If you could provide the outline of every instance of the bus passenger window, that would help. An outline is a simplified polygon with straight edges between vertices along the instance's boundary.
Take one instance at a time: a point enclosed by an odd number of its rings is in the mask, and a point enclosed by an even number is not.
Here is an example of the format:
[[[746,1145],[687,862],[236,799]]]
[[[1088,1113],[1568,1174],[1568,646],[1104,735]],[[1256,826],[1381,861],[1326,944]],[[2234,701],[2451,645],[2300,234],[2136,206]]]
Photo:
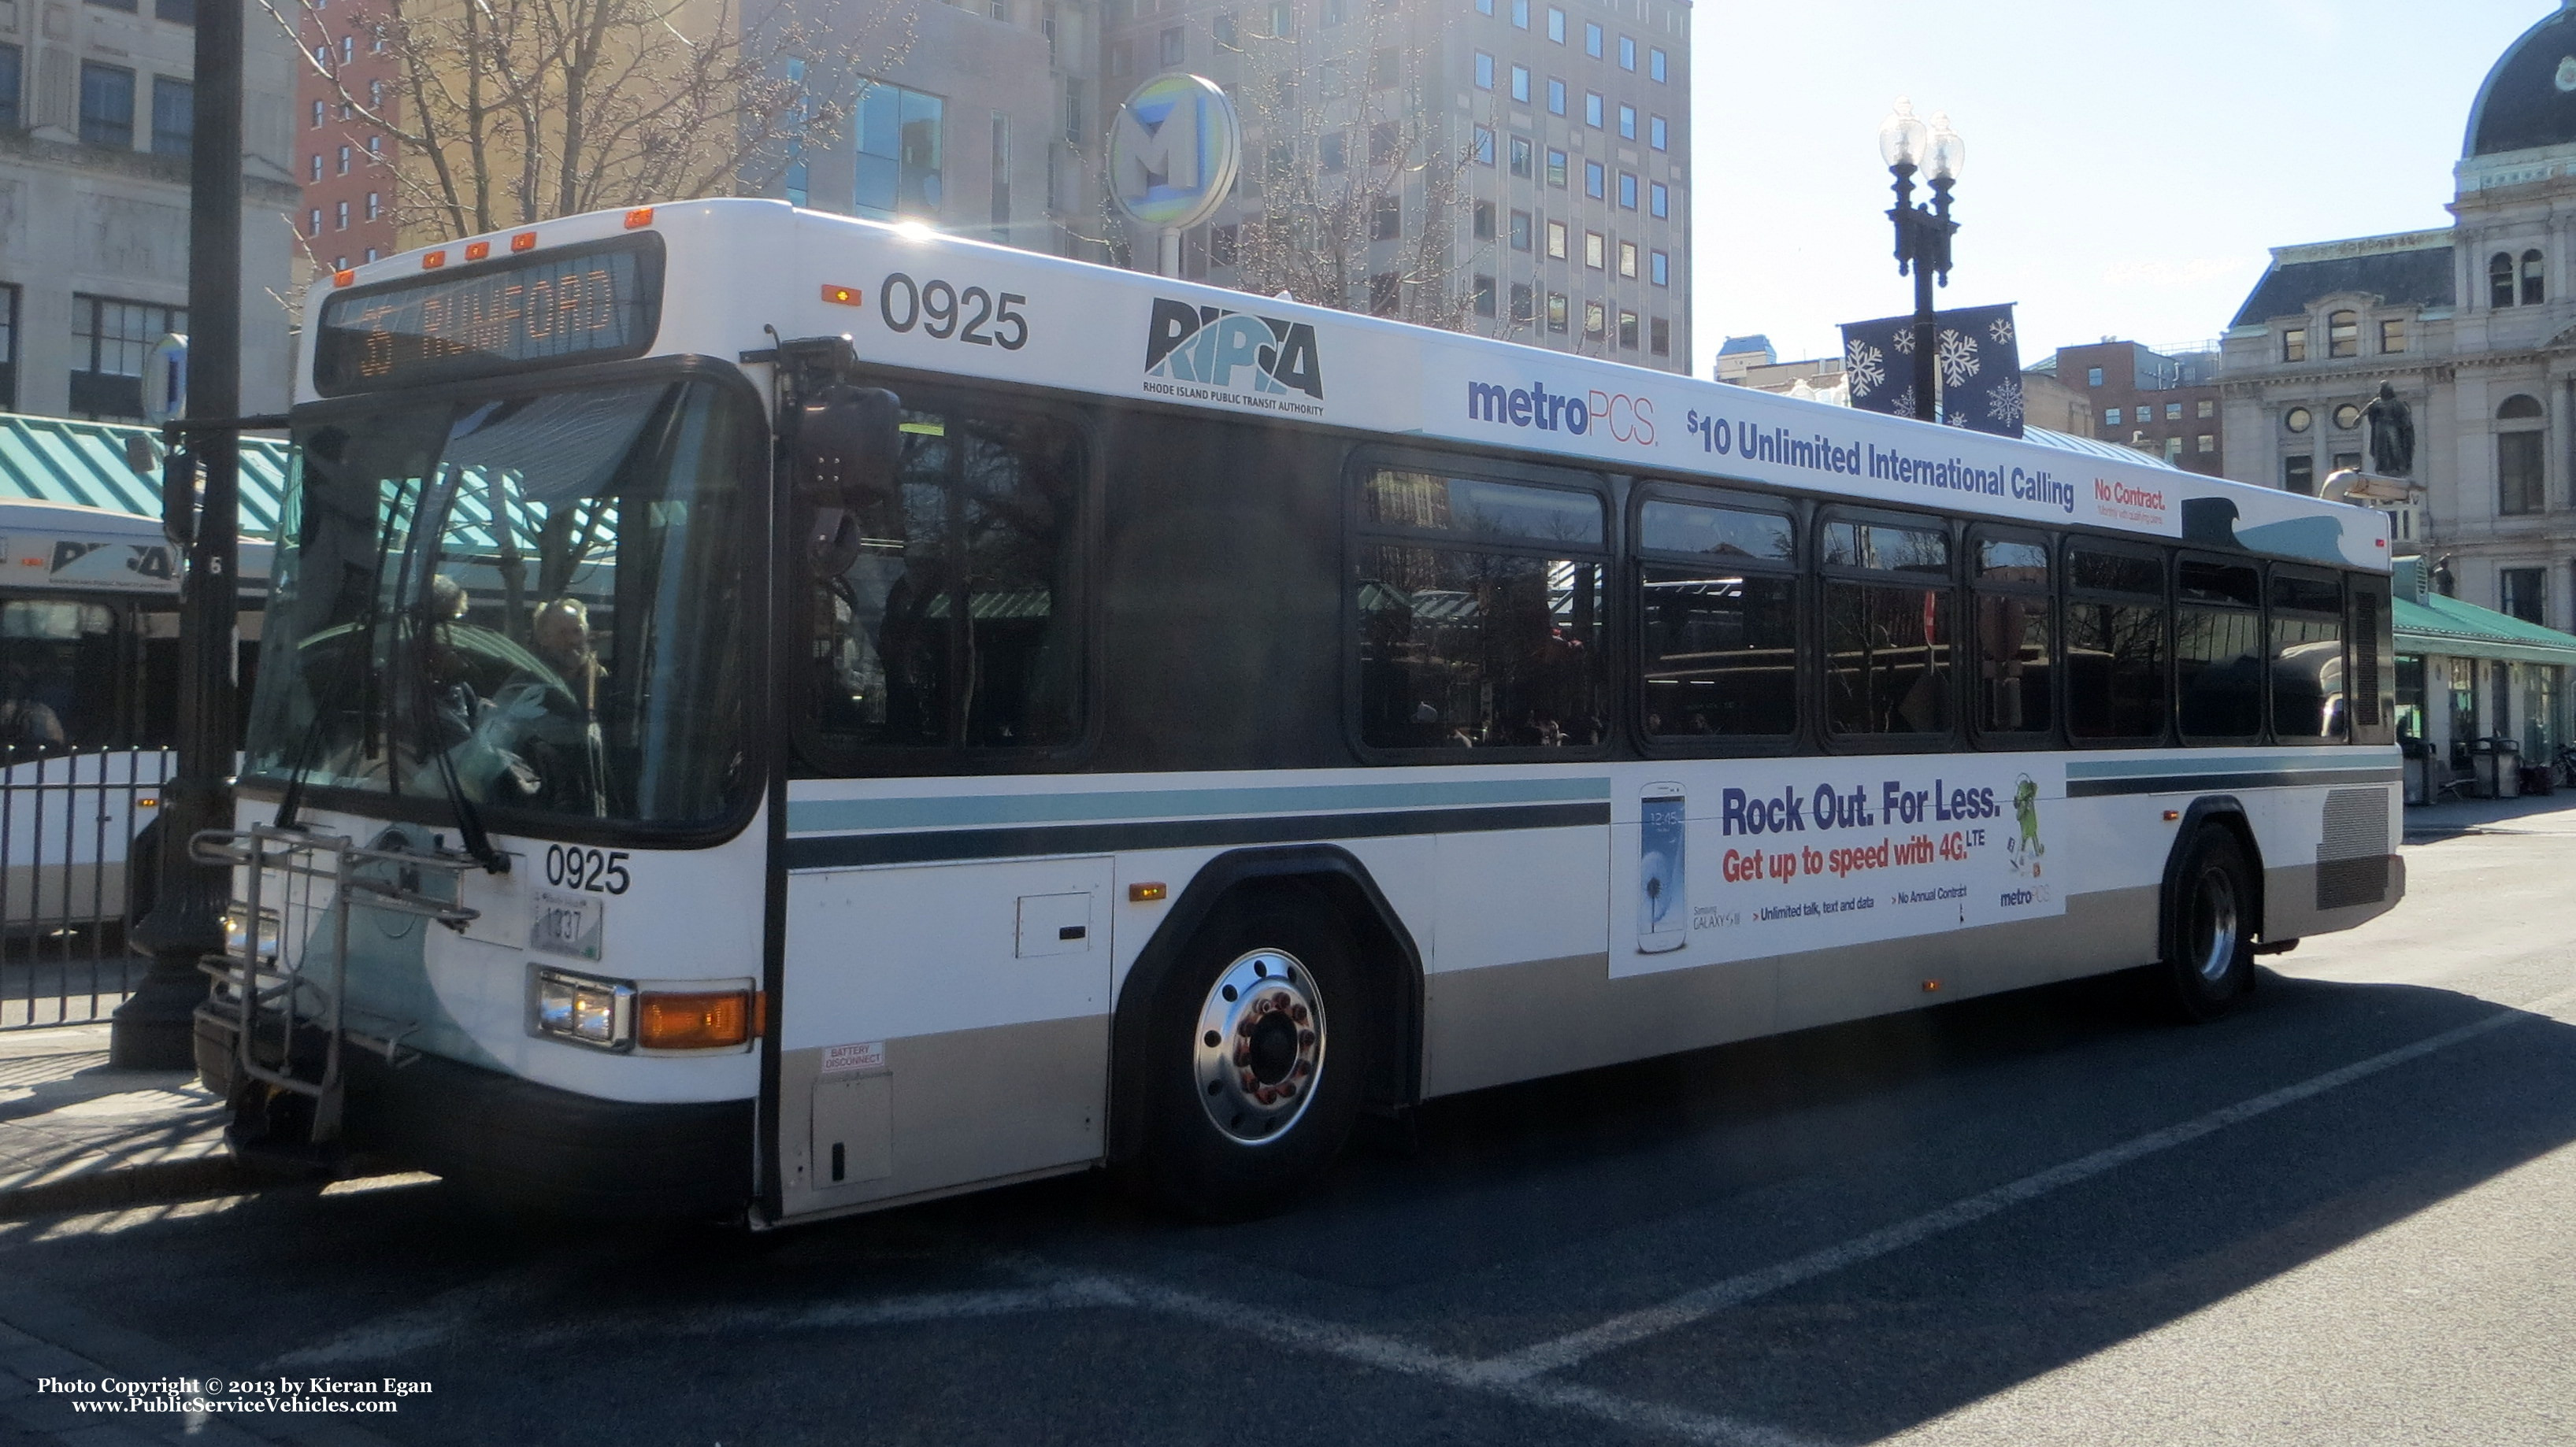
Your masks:
[[[120,669],[117,614],[106,605],[71,600],[23,599],[0,604],[0,748],[20,756],[96,747],[118,742],[116,685]]]
[[[1640,509],[1637,544],[1640,550],[1639,617],[1643,679],[1642,716],[1645,732],[1663,739],[1782,737],[1797,729],[1797,577],[1792,518],[1764,511],[1655,500]]]
[[[2259,577],[2253,567],[2184,559],[2177,573],[2176,650],[2180,726],[2185,743],[2240,741],[2258,736],[2262,730],[2264,655]]]
[[[2049,548],[2044,538],[1980,532],[1972,550],[1977,660],[1973,707],[1975,727],[1984,734],[2043,734],[2053,727],[2053,595],[2050,587]]]
[[[2349,722],[2342,638],[2342,588],[2333,577],[2301,575],[2277,568],[2270,579],[2269,682],[2272,726],[2279,743],[2340,742]]]
[[[2068,728],[2074,738],[2087,741],[2161,741],[2167,728],[2167,654],[2164,562],[2158,555],[2096,549],[2078,544],[2069,550],[2065,615]]]
[[[1608,735],[1601,640],[1605,527],[1600,499],[1593,494],[1383,469],[1367,476],[1362,487],[1362,526],[1391,536],[1369,539],[1358,551],[1361,738],[1372,747],[1398,749],[1594,747]]]
[[[1009,748],[1069,743],[1077,730],[1079,641],[1070,595],[1080,463],[1072,431],[1048,421],[982,417],[946,410],[906,410],[900,424],[904,450],[897,486],[861,505],[859,557],[844,573],[819,585],[814,603],[812,653],[815,729],[829,740],[856,747]]]
[[[1827,729],[1833,736],[1894,735],[1937,736],[1950,732],[1951,617],[1949,535],[1934,527],[1906,527],[1867,522],[1833,521],[1824,526],[1820,559],[1829,576],[1824,589],[1824,638]]]

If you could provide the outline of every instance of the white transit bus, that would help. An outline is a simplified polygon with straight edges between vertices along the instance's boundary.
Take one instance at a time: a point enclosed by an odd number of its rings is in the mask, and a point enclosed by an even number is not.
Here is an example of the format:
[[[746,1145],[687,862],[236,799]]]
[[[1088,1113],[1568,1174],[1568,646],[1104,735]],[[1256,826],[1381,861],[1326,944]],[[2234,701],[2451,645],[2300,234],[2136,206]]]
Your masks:
[[[682,1212],[778,1224],[1121,1162],[1182,1209],[1231,1216],[1274,1208],[1329,1161],[1357,1116],[1461,1091],[2139,965],[2158,968],[2184,1014],[2214,1017],[2253,987],[2255,955],[2377,916],[2402,894],[2385,517],[2116,457],[1938,427],[756,201],[722,200],[569,218],[373,262],[319,284],[236,826],[195,846],[237,866],[236,942],[199,1022],[200,1066],[234,1101],[238,1141],[339,1138],[493,1192],[579,1211]]]
[[[126,861],[130,839],[150,818],[170,768],[178,657],[178,593],[173,550],[158,518],[72,503],[0,500],[0,859],[0,917],[11,933],[52,932],[124,917],[128,901]],[[246,682],[258,633],[270,546],[253,540],[242,547],[240,626]]]

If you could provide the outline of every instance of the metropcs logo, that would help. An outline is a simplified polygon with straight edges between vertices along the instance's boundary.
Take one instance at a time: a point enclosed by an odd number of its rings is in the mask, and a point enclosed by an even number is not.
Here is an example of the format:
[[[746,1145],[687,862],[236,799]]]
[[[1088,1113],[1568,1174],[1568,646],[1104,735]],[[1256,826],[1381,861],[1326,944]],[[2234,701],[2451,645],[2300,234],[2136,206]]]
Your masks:
[[[1602,434],[1615,442],[1651,447],[1656,440],[1655,411],[1652,398],[1593,389],[1583,394],[1550,391],[1535,380],[1525,389],[1474,381],[1467,383],[1466,409],[1468,420],[1583,436]]]
[[[1285,321],[1159,298],[1152,309],[1145,359],[1148,392],[1191,400],[1213,400],[1308,415],[1321,415],[1324,392],[1315,328],[1310,323]]]

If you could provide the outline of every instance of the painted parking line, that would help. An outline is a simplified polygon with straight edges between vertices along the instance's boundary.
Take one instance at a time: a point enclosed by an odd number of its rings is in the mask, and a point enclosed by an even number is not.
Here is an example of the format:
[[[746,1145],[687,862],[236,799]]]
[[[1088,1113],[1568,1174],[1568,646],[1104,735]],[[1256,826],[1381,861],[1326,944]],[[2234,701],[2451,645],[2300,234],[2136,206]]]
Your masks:
[[[2567,990],[2525,1007],[2509,1007],[2455,1028],[2046,1169],[1879,1230],[1768,1267],[1734,1276],[1648,1307],[1483,1362],[1480,1368],[1494,1380],[1517,1383],[1562,1370],[1595,1356],[1687,1326],[1744,1303],[1879,1258],[2126,1165],[2524,1021],[2543,1018],[2576,1001],[2576,990]]]

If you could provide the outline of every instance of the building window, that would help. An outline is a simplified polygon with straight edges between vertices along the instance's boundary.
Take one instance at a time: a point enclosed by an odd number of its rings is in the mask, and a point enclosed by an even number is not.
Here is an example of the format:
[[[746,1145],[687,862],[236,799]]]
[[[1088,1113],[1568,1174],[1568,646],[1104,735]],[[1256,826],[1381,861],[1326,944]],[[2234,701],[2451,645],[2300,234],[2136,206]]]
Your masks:
[[[2521,291],[2520,300],[2523,305],[2538,305],[2544,300],[2543,257],[2539,249],[2525,251],[2521,259]]]
[[[1669,191],[1664,182],[1654,182],[1649,187],[1650,214],[1659,219],[1668,219],[1670,214]]]
[[[1392,122],[1379,122],[1371,126],[1369,155],[1372,164],[1387,165],[1399,161],[1401,154],[1401,140],[1398,126]]]
[[[1212,37],[1220,48],[1231,50],[1239,47],[1234,13],[1230,11],[1220,11],[1212,19]],[[1051,43],[1055,37],[1055,15],[1051,6],[1044,11],[1043,29]],[[1492,0],[1480,0],[1485,14],[1492,14]]]
[[[191,153],[193,128],[193,89],[189,82],[165,77],[155,77],[153,84],[153,115],[152,152],[157,155],[185,157]]]
[[[1564,222],[1551,220],[1545,223],[1545,253],[1548,258],[1562,260],[1568,257],[1568,232]]]
[[[1492,202],[1480,201],[1473,202],[1471,228],[1474,239],[1488,241],[1496,238],[1495,208]]]
[[[1567,114],[1567,86],[1561,78],[1550,77],[1546,84],[1546,105],[1549,112],[1554,115],[1563,116]]]
[[[2215,415],[2214,400],[2205,398],[2197,401],[2196,406],[2196,417],[2200,419],[2210,419]]]
[[[379,260],[379,252],[378,248],[371,247],[366,249],[365,261],[371,264]]]
[[[2198,453],[2205,455],[2214,453],[2216,449],[2216,437],[2212,434],[2203,433],[2196,436],[2196,449]]]
[[[16,285],[0,285],[0,410],[14,410],[17,405],[16,372],[18,357],[16,342],[18,330],[20,291]]]
[[[1592,58],[1602,58],[1604,54],[1604,32],[1599,24],[1587,21],[1584,27],[1585,37],[1585,53]]]
[[[1495,5],[1494,0],[1476,0],[1476,6],[1478,14],[1490,17],[1495,14]]]
[[[194,0],[156,0],[155,11],[156,18],[166,22],[185,25],[193,25],[195,21],[194,10]]]
[[[2283,424],[2286,430],[2294,434],[2302,434],[2308,431],[2313,423],[2313,415],[2307,407],[2293,406],[2283,414]]]
[[[1530,9],[1529,0],[1512,0],[1511,22],[1514,27],[1526,30],[1530,28]]]
[[[2380,352],[2384,354],[2403,353],[2406,349],[2406,321],[2401,318],[2381,319],[2378,325]]]
[[[186,310],[148,303],[77,294],[73,296],[74,369],[70,376],[70,412],[96,419],[143,417],[142,377],[150,352],[164,334],[186,330]]]
[[[2281,359],[2285,362],[2304,362],[2307,358],[2307,332],[2305,327],[2290,327],[2283,330],[2281,340]]]
[[[2335,427],[2340,430],[2353,430],[2358,426],[2363,416],[2362,408],[2350,402],[2336,406],[2332,416]]]
[[[371,191],[367,194],[365,202],[365,219],[371,222],[380,219],[380,196],[378,192]]]
[[[1587,161],[1585,167],[1585,194],[1592,199],[1606,199],[1606,170],[1602,163],[1594,161]]]
[[[1562,335],[1568,331],[1568,299],[1564,293],[1550,292],[1547,298],[1547,331]]]
[[[1510,290],[1510,321],[1516,325],[1529,325],[1535,323],[1536,318],[1534,285],[1527,283],[1513,283]]]
[[[2164,439],[2164,457],[2169,464],[2178,462],[2182,454],[2184,444],[2182,438],[2177,435]]]
[[[1510,173],[1514,178],[1531,179],[1534,174],[1533,147],[1531,141],[1525,137],[1515,136],[1509,139]]]
[[[2315,495],[2314,458],[2309,455],[2284,457],[2282,465],[2283,488],[2287,491],[2302,495]]]
[[[2500,599],[2499,610],[2507,615],[2535,625],[2544,625],[2543,568],[2503,568],[2498,570]]]
[[[1639,315],[1633,311],[1623,310],[1618,313],[1618,329],[1619,345],[1625,350],[1636,350],[1640,343]]]
[[[1327,133],[1319,138],[1318,153],[1318,166],[1320,171],[1327,174],[1339,173],[1346,169],[1346,133],[1336,130]]]
[[[1618,62],[1622,70],[1633,72],[1637,69],[1637,47],[1634,38],[1622,35],[1618,40]]]
[[[1649,117],[1649,144],[1651,149],[1662,151],[1667,149],[1667,123],[1664,117],[1657,115]]]
[[[2348,310],[2333,312],[2328,319],[2328,357],[2338,359],[2358,356],[2359,320],[2357,313]]]
[[[1477,88],[1487,90],[1493,89],[1495,76],[1495,63],[1493,55],[1479,51],[1474,54],[1474,83]]]
[[[1532,217],[1529,211],[1514,209],[1509,213],[1507,237],[1510,249],[1527,253],[1532,248]]]
[[[1595,231],[1585,231],[1584,264],[1589,269],[1602,270],[1605,265],[1605,239],[1602,233]]]
[[[1623,104],[1618,107],[1618,131],[1622,138],[1632,140],[1637,139],[1637,114],[1633,106]]]
[[[2103,385],[2104,377],[2103,368],[2090,368],[2088,372],[2088,386],[2098,388]]]
[[[1566,14],[1561,8],[1550,7],[1547,12],[1546,36],[1550,41],[1561,45],[1566,42]]]
[[[2510,254],[2500,252],[2491,257],[2488,267],[2491,306],[2498,309],[2507,308],[2514,304],[2514,263]]]
[[[1160,63],[1166,67],[1174,67],[1183,64],[1186,56],[1183,28],[1175,26],[1162,29],[1159,34]]]
[[[2116,407],[2106,408],[2104,416],[2105,426],[2118,426],[2123,424],[2124,412],[2122,408]]]
[[[345,175],[349,172],[352,154],[352,147],[344,144],[338,147],[337,158],[337,174]]]
[[[1598,93],[1586,92],[1585,123],[1594,128],[1601,128],[1604,123],[1604,98]]]
[[[1667,61],[1666,52],[1660,48],[1652,48],[1649,53],[1649,73],[1653,82],[1662,83],[1667,80]]]
[[[352,63],[354,59],[354,36],[344,35],[340,42],[340,54],[343,64]]]
[[[854,205],[858,213],[878,219],[892,219],[900,214],[935,219],[942,205],[944,99],[879,81],[863,80],[860,88]]]
[[[1478,274],[1473,278],[1472,297],[1473,309],[1477,315],[1488,318],[1495,317],[1497,308],[1496,301],[1497,294],[1496,280],[1492,275]]]
[[[310,181],[318,183],[323,179],[324,169],[324,157],[317,152],[311,155],[309,169]]]
[[[134,133],[135,73],[130,69],[87,62],[81,63],[80,138],[84,143],[132,150]]]
[[[1402,234],[1401,218],[1402,214],[1401,198],[1397,196],[1380,196],[1373,202],[1371,235],[1373,240],[1383,241],[1398,240]]]
[[[1484,126],[1477,126],[1472,129],[1476,163],[1487,166],[1496,165],[1496,138],[1493,130]]]
[[[1618,203],[1623,209],[1636,210],[1638,206],[1638,178],[1632,173],[1623,171],[1618,174],[1617,185]]]
[[[350,216],[350,206],[348,201],[343,200],[336,203],[336,230],[343,230],[348,228]]]
[[[2333,472],[2348,471],[2359,471],[2362,465],[2362,455],[2358,452],[2336,452],[2333,457],[2333,465],[2329,472],[2330,477]]]
[[[321,233],[323,212],[318,208],[312,208],[308,214],[308,226],[307,233],[308,237],[318,237]]]
[[[2527,394],[2508,397],[2495,414],[2500,424],[2496,446],[2499,513],[2507,515],[2538,514],[2544,507],[2543,474],[2544,410],[2538,401]]]
[[[1669,319],[1655,318],[1649,321],[1649,352],[1657,356],[1669,356],[1671,349]]]
[[[319,99],[311,102],[309,127],[318,129],[325,124],[325,103]]]
[[[1623,277],[1633,279],[1639,275],[1639,248],[1632,242],[1623,241],[1618,244],[1617,253],[1618,261],[1617,272]]]
[[[1561,189],[1568,185],[1568,154],[1561,149],[1549,148],[1546,153],[1546,184]]]
[[[1649,276],[1652,284],[1661,287],[1669,285],[1669,258],[1667,252],[1656,250],[1649,254]]]
[[[1603,303],[1596,301],[1587,301],[1583,307],[1583,333],[1589,337],[1603,336],[1606,332],[1606,309]]]
[[[1510,96],[1516,102],[1527,104],[1531,97],[1531,73],[1526,66],[1514,65],[1510,73]]]

